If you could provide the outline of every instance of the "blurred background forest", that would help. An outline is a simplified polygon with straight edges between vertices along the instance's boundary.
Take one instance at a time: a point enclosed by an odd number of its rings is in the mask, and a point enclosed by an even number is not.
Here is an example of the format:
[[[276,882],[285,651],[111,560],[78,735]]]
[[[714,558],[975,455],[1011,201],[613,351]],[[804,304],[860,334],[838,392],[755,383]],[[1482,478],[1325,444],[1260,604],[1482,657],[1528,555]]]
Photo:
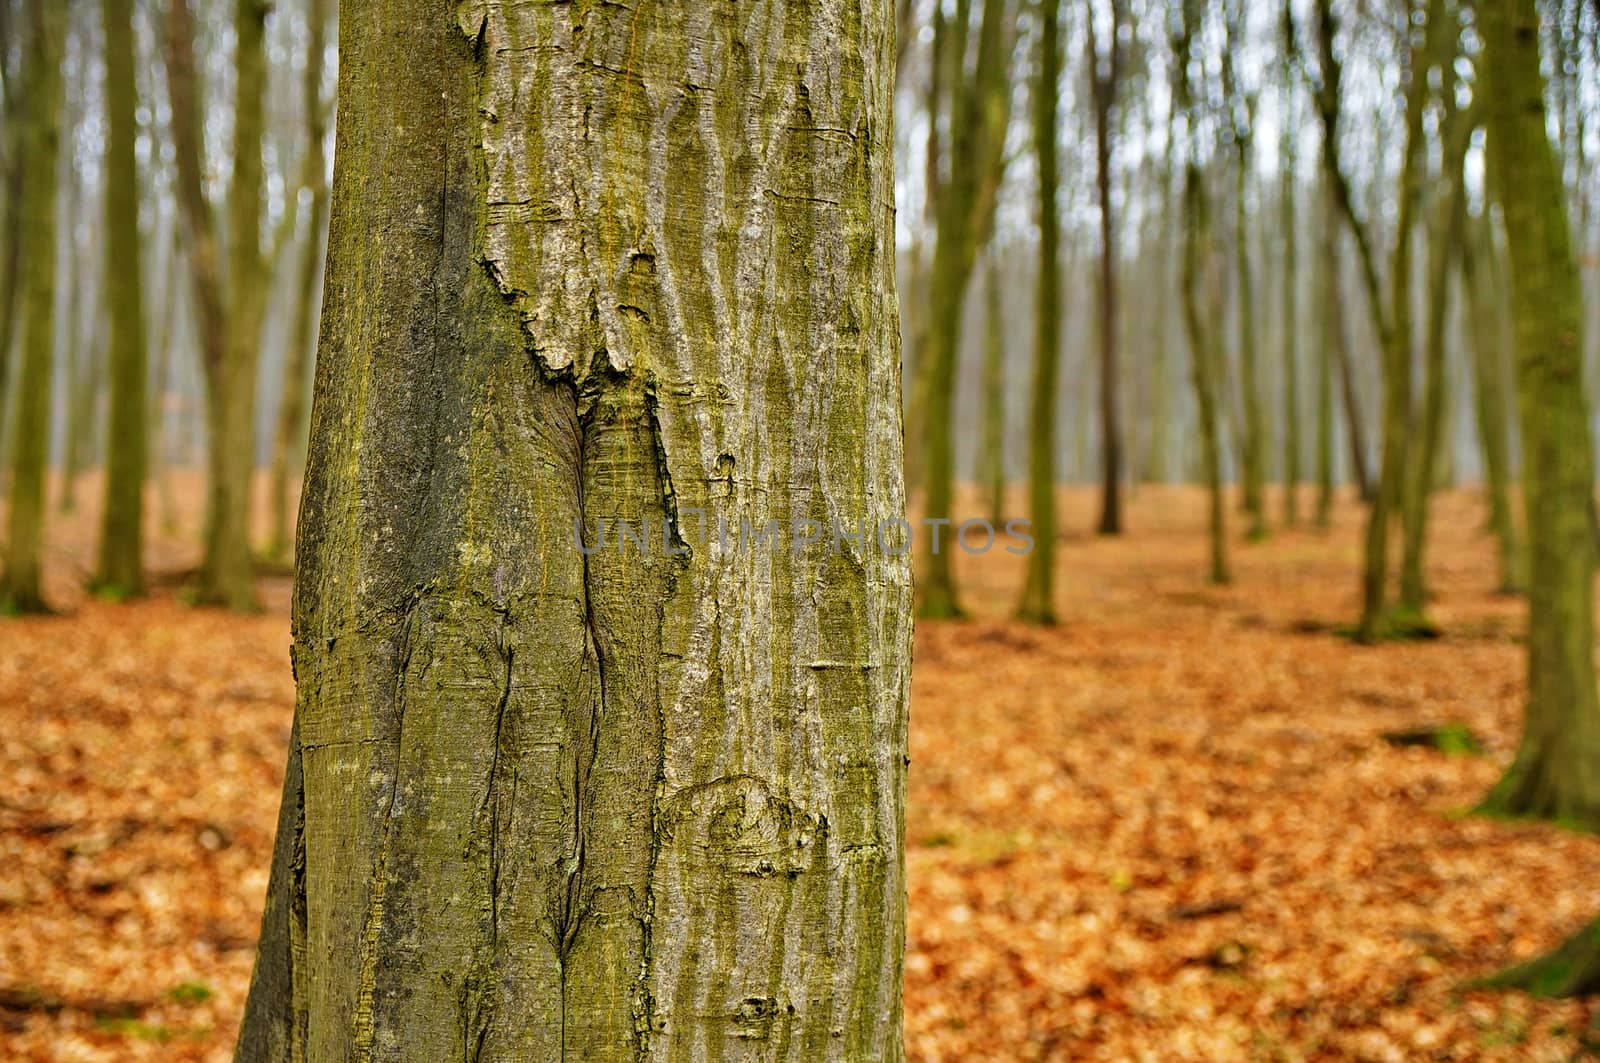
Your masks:
[[[1027,556],[920,550],[909,831],[908,1052],[930,1059],[1569,1059],[1600,1043],[1583,1001],[1599,974],[1600,726],[1592,658],[1594,384],[1600,368],[1600,4],[1576,0],[898,0],[898,243],[908,487],[917,513],[1032,523]],[[311,397],[336,127],[337,4],[331,0],[0,0],[0,609],[0,817],[0,1056],[44,1059],[227,1058],[249,970],[292,705],[286,603]],[[1470,982],[1504,970],[1510,996]]]

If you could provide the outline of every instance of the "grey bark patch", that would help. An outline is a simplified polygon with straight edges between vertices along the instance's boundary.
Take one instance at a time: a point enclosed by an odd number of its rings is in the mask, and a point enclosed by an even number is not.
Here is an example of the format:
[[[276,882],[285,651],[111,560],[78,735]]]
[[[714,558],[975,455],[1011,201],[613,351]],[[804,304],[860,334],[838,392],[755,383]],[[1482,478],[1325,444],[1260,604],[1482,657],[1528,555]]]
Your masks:
[[[661,818],[664,841],[690,858],[734,873],[760,877],[801,874],[812,862],[811,852],[827,829],[823,818],[772,792],[764,781],[750,776],[733,776],[683,790],[664,803]]]

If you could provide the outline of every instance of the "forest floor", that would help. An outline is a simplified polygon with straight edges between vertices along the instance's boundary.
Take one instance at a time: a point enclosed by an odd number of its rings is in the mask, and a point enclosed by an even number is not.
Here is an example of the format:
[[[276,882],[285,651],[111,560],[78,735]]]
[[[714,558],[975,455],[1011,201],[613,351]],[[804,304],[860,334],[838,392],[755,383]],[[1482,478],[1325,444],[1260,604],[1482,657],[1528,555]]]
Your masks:
[[[906,1038],[912,1061],[1135,1060],[1566,1060],[1581,1052],[1592,1006],[1462,990],[1462,982],[1547,948],[1600,911],[1600,839],[1541,824],[1492,821],[1464,815],[1508,762],[1520,729],[1522,604],[1494,594],[1493,555],[1475,493],[1449,492],[1436,502],[1430,573],[1439,640],[1356,648],[1331,632],[1355,616],[1360,510],[1344,502],[1330,534],[1296,529],[1235,549],[1236,585],[1218,590],[1203,583],[1203,497],[1194,489],[1145,487],[1133,497],[1123,538],[1091,538],[1094,492],[1065,490],[1059,627],[1041,631],[1008,620],[1023,570],[1002,552],[958,559],[971,620],[918,626],[911,742]],[[229,1060],[252,959],[292,708],[286,578],[264,580],[265,613],[243,618],[184,606],[169,584],[149,600],[122,606],[85,599],[79,589],[92,552],[92,515],[86,510],[52,525],[51,584],[64,616],[0,622],[0,1060]],[[193,485],[182,485],[187,521],[151,546],[161,570],[193,564]],[[1392,744],[1385,734],[1436,724],[1481,740],[1481,753]]]

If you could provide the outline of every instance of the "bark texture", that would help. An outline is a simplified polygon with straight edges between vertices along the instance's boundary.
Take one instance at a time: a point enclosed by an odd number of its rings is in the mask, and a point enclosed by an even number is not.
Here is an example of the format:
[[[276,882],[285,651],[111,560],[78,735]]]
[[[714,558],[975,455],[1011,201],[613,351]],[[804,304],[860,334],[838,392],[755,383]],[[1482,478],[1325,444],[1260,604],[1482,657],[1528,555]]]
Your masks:
[[[5,570],[0,583],[0,612],[46,612],[41,586],[41,552],[45,514],[44,485],[48,452],[54,334],[53,307],[55,289],[57,168],[61,140],[62,76],[67,17],[65,6],[54,0],[30,0],[24,7],[27,46],[19,104],[21,185],[19,203],[20,227],[19,366]]]
[[[1537,7],[1527,0],[1495,0],[1484,7],[1488,77],[1489,162],[1491,186],[1502,190],[1509,255],[1530,564],[1528,639],[1528,703],[1523,740],[1511,768],[1485,801],[1487,811],[1552,818],[1600,830],[1600,711],[1594,663],[1593,582],[1596,558],[1591,527],[1593,464],[1582,360],[1582,302],[1559,163],[1548,140]]]
[[[890,5],[523,5],[401,0],[344,6],[330,247],[294,605],[297,714],[261,945],[237,1057],[241,1060],[900,1060],[903,793],[910,622],[908,558],[874,542],[877,527],[904,518],[894,266],[892,145],[893,15]],[[865,536],[786,549],[753,539],[771,520],[865,529]],[[649,546],[620,541],[618,520],[652,527]]]

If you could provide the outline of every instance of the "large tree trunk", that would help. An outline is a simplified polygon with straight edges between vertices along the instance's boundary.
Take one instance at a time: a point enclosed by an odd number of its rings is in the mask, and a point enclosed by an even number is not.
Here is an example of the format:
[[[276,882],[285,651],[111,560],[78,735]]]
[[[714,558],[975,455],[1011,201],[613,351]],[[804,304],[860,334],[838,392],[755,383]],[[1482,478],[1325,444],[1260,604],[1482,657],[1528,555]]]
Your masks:
[[[1600,711],[1594,664],[1593,580],[1596,560],[1590,525],[1594,476],[1581,349],[1581,293],[1568,222],[1563,179],[1545,130],[1544,79],[1540,71],[1538,11],[1532,3],[1501,0],[1486,5],[1490,185],[1502,191],[1508,241],[1530,563],[1528,649],[1528,701],[1524,737],[1515,761],[1484,803],[1487,809],[1504,814],[1542,816],[1600,830]]]
[[[96,584],[99,592],[119,597],[142,593],[143,495],[146,465],[147,361],[142,267],[138,214],[139,184],[135,157],[137,96],[132,0],[102,0],[105,35],[106,99],[109,120],[106,156],[106,205],[107,295],[110,317],[110,406],[106,459],[107,473]]]
[[[1018,612],[1021,618],[1038,623],[1054,623],[1054,563],[1057,532],[1056,493],[1056,433],[1058,380],[1060,356],[1061,306],[1058,119],[1061,66],[1059,0],[1045,0],[1040,7],[1040,51],[1033,97],[1033,145],[1038,168],[1038,196],[1039,254],[1035,308],[1034,365],[1029,431],[1029,514],[1035,543],[1028,559],[1025,585]]]
[[[307,153],[304,163],[304,186],[310,190],[312,207],[300,259],[294,325],[288,340],[269,476],[269,498],[272,531],[266,554],[275,559],[287,557],[291,546],[290,480],[304,443],[306,428],[306,393],[316,339],[315,326],[329,206],[325,169],[326,108],[322,97],[323,65],[330,0],[313,0],[308,16],[309,37],[303,90],[307,122]]]
[[[44,486],[48,450],[51,397],[56,247],[57,162],[60,150],[66,20],[65,6],[54,0],[28,0],[24,13],[28,30],[19,108],[22,177],[19,202],[21,253],[19,345],[21,356],[15,424],[5,572],[0,580],[0,612],[46,612],[41,588]]]
[[[893,26],[889,5],[590,7],[403,1],[345,5],[330,246],[294,607],[297,713],[263,934],[237,1058],[443,1060],[900,1060],[904,769],[910,618],[905,539],[894,270],[892,130]],[[770,523],[823,535],[791,549],[753,538]],[[650,527],[648,546],[622,540],[620,522]]]

